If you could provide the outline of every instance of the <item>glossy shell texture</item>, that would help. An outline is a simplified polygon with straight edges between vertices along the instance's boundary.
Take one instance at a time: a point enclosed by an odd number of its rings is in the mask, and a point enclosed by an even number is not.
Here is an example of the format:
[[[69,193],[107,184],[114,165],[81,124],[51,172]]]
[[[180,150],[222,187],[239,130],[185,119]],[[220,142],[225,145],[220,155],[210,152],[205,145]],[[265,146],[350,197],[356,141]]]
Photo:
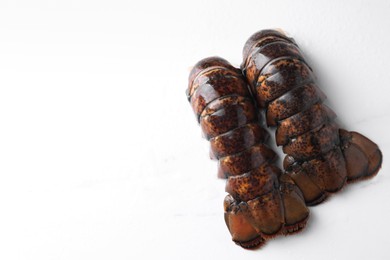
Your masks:
[[[336,114],[322,102],[327,98],[317,84],[312,70],[305,60],[299,48],[293,39],[278,31],[272,30],[263,30],[251,36],[246,43],[243,52],[243,60],[242,69],[250,85],[251,91],[259,107],[265,109],[267,125],[276,128],[275,138],[278,146],[283,146],[283,150],[286,155],[284,162],[285,173],[292,178],[302,191],[307,205],[315,205],[324,200],[328,194],[340,190],[346,182],[372,177],[378,172],[382,161],[382,155],[377,145],[361,134],[340,129],[334,121]]]
[[[268,134],[261,126],[248,86],[240,70],[233,67],[226,60],[216,57],[212,57],[201,60],[195,65],[190,74],[187,96],[205,138],[210,141],[210,153],[212,158],[218,160],[218,177],[227,178],[226,187],[227,195],[224,202],[225,220],[232,237],[233,241],[245,248],[255,247],[261,245],[268,239],[278,234],[294,232],[304,227],[309,215],[309,211],[306,207],[302,194],[289,176],[283,175],[280,169],[274,165],[276,154],[265,144]]]

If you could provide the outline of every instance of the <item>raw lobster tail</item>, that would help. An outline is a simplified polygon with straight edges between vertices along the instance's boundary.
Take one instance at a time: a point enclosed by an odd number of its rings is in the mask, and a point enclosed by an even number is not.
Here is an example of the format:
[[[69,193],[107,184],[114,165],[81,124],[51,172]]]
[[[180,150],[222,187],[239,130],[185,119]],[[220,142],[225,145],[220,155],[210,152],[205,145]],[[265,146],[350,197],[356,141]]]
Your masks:
[[[293,232],[303,228],[309,215],[302,194],[289,176],[281,174],[281,170],[273,164],[277,156],[269,147],[264,144],[268,136],[267,132],[260,126],[256,110],[246,83],[239,69],[232,67],[226,60],[216,57],[210,57],[202,60],[195,65],[190,74],[187,92],[188,99],[200,124],[205,138],[210,141],[212,158],[218,159],[218,177],[227,178],[226,190],[229,194],[224,200],[225,220],[234,241],[245,248],[251,248],[262,244],[269,238],[277,234]]]
[[[250,85],[251,91],[260,107],[265,108],[268,126],[276,126],[276,141],[278,146],[283,146],[283,151],[287,154],[284,161],[284,167],[288,176],[290,176],[301,190],[308,205],[316,205],[325,199],[328,193],[340,190],[347,181],[352,181],[374,176],[379,170],[382,160],[382,155],[377,145],[359,133],[343,130],[334,122],[335,114],[332,110],[322,103],[326,97],[316,84],[314,75],[294,40],[275,30],[264,30],[255,34],[246,42],[243,52],[244,59],[242,69]]]

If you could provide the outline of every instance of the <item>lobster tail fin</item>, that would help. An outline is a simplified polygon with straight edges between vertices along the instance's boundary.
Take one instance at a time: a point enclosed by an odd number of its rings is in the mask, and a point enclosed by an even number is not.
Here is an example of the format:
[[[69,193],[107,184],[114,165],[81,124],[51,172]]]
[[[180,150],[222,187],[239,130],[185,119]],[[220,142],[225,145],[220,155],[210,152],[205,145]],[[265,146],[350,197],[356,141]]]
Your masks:
[[[376,175],[380,168],[382,163],[382,154],[379,148],[376,144],[366,137],[356,132],[350,132],[340,128],[339,132],[342,145],[342,151],[345,158],[347,170],[348,177],[348,181],[352,181],[364,178],[372,177]]]
[[[285,221],[285,225],[286,233],[292,233],[298,231],[304,227],[306,223],[309,216],[309,209],[306,207],[304,198],[302,193],[289,176],[284,174],[280,177],[281,189],[281,194],[284,207]]]
[[[239,204],[231,195],[226,195],[224,202],[224,207],[225,211],[224,215],[226,224],[232,236],[232,240],[237,244],[245,248],[252,248],[262,246],[265,242],[265,240],[253,226],[248,219],[248,214],[249,214],[247,205],[243,203]]]

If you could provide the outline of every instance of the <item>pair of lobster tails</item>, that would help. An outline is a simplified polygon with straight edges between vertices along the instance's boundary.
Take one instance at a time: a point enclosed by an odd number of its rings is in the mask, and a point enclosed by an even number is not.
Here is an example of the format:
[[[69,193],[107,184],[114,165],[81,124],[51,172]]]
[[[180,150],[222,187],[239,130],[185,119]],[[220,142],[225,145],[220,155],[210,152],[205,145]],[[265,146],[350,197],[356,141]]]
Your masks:
[[[381,166],[382,156],[378,146],[361,134],[340,129],[334,121],[335,113],[322,102],[326,97],[316,84],[314,74],[304,59],[294,40],[275,30],[263,30],[251,36],[245,45],[243,52],[244,59],[241,69],[237,69],[224,59],[217,57],[206,58],[196,64],[190,73],[187,96],[205,137],[210,143],[210,154],[212,159],[218,160],[218,177],[227,179],[226,186],[227,195],[224,201],[225,220],[234,242],[245,248],[249,248],[261,245],[268,239],[280,234],[288,234],[298,231],[304,227],[309,216],[308,206],[317,204],[324,200],[329,193],[339,191],[347,182],[374,176]],[[266,122],[269,127],[276,127],[275,139],[278,146],[282,146],[286,156],[283,163],[284,173],[276,164],[277,155],[267,144],[270,135],[261,125],[258,109],[265,109]]]

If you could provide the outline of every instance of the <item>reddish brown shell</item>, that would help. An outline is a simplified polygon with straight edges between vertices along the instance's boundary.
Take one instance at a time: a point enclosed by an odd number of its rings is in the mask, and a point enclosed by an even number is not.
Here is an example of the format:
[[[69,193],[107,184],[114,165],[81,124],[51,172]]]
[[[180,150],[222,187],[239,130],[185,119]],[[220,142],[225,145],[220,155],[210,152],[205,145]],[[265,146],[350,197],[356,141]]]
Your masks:
[[[233,241],[245,248],[255,247],[264,243],[267,239],[280,233],[294,232],[304,227],[309,214],[304,202],[302,194],[290,177],[281,175],[281,170],[273,164],[277,155],[265,143],[268,137],[267,133],[260,125],[255,106],[244,78],[241,71],[231,66],[227,61],[217,57],[212,57],[199,61],[190,73],[187,94],[190,103],[201,127],[205,138],[210,141],[212,158],[218,159],[218,177],[227,178],[226,191],[230,194],[225,197],[224,207],[226,224],[232,236]]]
[[[367,138],[360,134],[340,129],[337,124],[333,121],[336,116],[332,110],[322,103],[326,97],[316,84],[314,75],[294,40],[277,31],[271,30],[265,30],[256,33],[246,42],[243,53],[244,59],[242,68],[250,85],[252,94],[260,107],[265,109],[268,126],[276,126],[276,144],[283,146],[283,150],[286,155],[284,165],[287,175],[291,177],[304,194],[305,200],[308,205],[314,205],[324,200],[328,193],[340,190],[346,182],[365,178],[375,175],[381,166],[382,155],[377,145]]]

